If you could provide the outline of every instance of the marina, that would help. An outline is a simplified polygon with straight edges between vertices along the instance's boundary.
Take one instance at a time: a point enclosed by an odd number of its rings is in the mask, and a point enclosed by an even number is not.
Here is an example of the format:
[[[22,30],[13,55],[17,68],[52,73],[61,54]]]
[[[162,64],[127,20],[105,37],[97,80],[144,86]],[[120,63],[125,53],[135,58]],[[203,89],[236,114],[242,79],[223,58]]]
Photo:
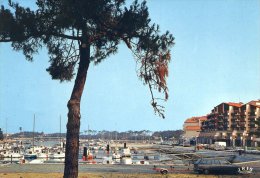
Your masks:
[[[136,143],[123,143],[111,141],[104,141],[100,140],[81,140],[79,150],[79,157],[78,159],[80,163],[111,164],[149,164],[149,161],[155,163],[155,162],[167,160],[166,156],[159,153],[156,146],[152,144]],[[27,140],[24,145],[21,141],[15,141],[7,143],[2,143],[0,148],[0,162],[3,163],[35,164],[48,163],[63,163],[65,156],[65,143],[63,142],[59,143],[59,140],[55,141],[47,141],[33,142],[36,144],[34,145]]]
[[[259,176],[260,172],[260,152],[246,152],[242,155],[240,155],[238,149],[229,149],[217,151],[213,149],[205,149],[200,146],[201,149],[195,149],[195,146],[185,147],[178,145],[168,145],[157,143],[150,143],[136,142],[129,140],[126,142],[120,142],[104,140],[84,140],[80,140],[79,160],[79,171],[82,173],[116,173],[131,174],[135,173],[142,174],[161,174],[163,169],[170,173],[184,174],[196,174],[193,170],[193,163],[199,159],[219,159],[228,160],[239,166],[250,166],[253,170],[253,175]],[[15,141],[6,145],[1,144],[1,162],[0,160],[1,173],[15,172],[24,173],[29,172],[48,173],[49,171],[53,173],[62,173],[64,166],[64,158],[65,154],[64,149],[64,144],[59,143],[60,139],[56,141],[52,141],[53,146],[42,146],[45,144],[51,144],[47,141],[39,142],[34,142],[39,145],[34,146],[27,144],[28,148],[23,150],[24,146],[15,142]],[[19,147],[21,151],[17,151]],[[35,157],[31,155],[37,155]]]
[[[182,165],[189,164],[193,161],[199,158],[207,158],[216,157],[226,159],[235,162],[255,161],[260,160],[260,151],[254,150],[248,150],[244,151],[244,155],[241,156],[239,151],[242,148],[231,149],[233,148],[227,148],[224,150],[217,151],[212,149],[197,149],[193,146],[188,147],[168,145],[164,145],[159,143],[145,143],[132,141],[124,142],[119,142],[97,139],[99,140],[85,140],[80,140],[79,155],[78,157],[79,163],[90,164],[142,164],[147,165],[151,164],[156,165],[164,164],[173,165]],[[59,139],[55,141],[42,141],[34,142],[35,145],[30,144],[30,140],[24,141],[24,144],[20,141],[5,142],[0,144],[0,163],[36,164],[53,163],[64,163],[65,153],[65,141],[61,142]]]

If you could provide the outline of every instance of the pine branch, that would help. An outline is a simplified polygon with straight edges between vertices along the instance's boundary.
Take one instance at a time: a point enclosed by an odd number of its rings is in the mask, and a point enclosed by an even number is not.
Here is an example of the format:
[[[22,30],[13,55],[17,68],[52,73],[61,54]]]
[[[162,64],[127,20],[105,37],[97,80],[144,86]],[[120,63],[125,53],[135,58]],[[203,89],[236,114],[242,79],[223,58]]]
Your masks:
[[[46,34],[49,35],[57,37],[64,38],[72,40],[78,40],[78,41],[82,39],[79,37],[62,34],[54,33],[48,33],[50,34]]]
[[[14,40],[8,39],[0,39],[0,42],[12,42]]]

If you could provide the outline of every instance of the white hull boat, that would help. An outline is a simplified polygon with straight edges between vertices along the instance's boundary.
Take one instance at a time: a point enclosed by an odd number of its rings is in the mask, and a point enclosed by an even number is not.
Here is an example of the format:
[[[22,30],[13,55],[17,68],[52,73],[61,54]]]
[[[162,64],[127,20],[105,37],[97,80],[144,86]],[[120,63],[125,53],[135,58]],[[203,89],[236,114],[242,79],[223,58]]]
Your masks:
[[[31,161],[30,160],[29,164],[43,164],[44,162],[44,160],[40,159],[35,159]]]
[[[60,159],[65,158],[65,153],[63,152],[56,152],[58,153],[53,153],[49,155],[49,158],[52,159]]]

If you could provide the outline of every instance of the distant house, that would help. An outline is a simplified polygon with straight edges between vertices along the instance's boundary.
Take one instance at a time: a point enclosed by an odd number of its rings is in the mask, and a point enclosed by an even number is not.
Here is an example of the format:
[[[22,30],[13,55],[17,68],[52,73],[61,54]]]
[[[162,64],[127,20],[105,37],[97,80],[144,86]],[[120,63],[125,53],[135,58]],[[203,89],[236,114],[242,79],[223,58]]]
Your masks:
[[[186,119],[186,121],[184,123],[183,128],[184,132],[183,137],[185,140],[188,140],[192,138],[198,137],[201,130],[201,123],[206,120],[207,120],[207,117],[206,116],[203,116],[199,117],[193,117]]]

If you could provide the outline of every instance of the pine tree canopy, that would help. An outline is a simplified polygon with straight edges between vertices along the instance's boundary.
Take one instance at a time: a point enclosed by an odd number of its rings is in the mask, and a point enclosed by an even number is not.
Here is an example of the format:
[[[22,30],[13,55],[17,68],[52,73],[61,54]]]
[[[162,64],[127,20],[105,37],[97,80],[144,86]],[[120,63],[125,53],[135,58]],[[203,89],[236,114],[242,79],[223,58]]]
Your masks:
[[[79,60],[79,50],[81,46],[89,45],[91,54],[90,59],[85,59],[97,64],[112,54],[116,53],[120,42],[124,42],[132,52],[139,66],[138,75],[143,82],[148,85],[152,95],[152,105],[156,111],[162,116],[163,107],[157,104],[156,96],[154,96],[153,90],[164,93],[164,100],[168,100],[168,90],[165,79],[168,75],[168,66],[170,59],[170,48],[174,43],[174,38],[168,31],[163,34],[160,34],[159,26],[152,23],[149,17],[148,8],[145,1],[141,2],[135,1],[127,8],[124,0],[36,0],[37,9],[33,9],[22,7],[17,3],[9,0],[9,7],[1,6],[0,13],[0,42],[10,42],[14,50],[23,52],[27,60],[32,61],[34,55],[43,47],[47,48],[50,60],[50,66],[47,70],[53,79],[57,79],[61,81],[71,80],[74,75],[74,70]]]

